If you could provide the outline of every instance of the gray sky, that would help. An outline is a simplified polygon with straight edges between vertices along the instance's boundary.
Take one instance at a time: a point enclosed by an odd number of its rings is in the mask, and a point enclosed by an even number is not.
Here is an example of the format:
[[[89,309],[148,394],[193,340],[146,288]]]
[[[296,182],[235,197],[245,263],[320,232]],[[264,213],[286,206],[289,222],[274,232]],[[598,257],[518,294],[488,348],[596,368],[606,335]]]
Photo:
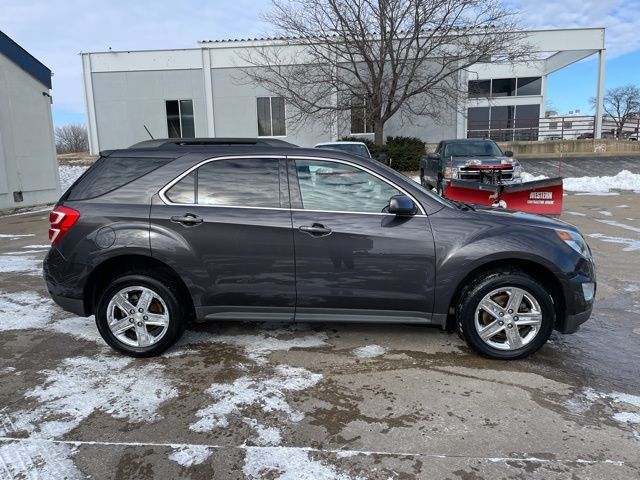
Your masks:
[[[260,20],[260,13],[269,7],[269,0],[185,0],[181,2],[161,0],[65,0],[0,0],[0,29],[53,70],[54,123],[84,122],[84,110],[79,51],[125,50],[194,47],[203,39],[243,38],[267,34],[270,28]],[[612,64],[607,75],[607,86],[631,81],[638,83],[637,73],[640,60],[640,0],[504,0],[521,12],[521,21],[528,27],[543,28],[590,27],[607,26],[607,57]],[[577,76],[567,75],[567,82],[558,81],[549,94],[561,100],[571,94],[583,96],[570,81]],[[614,60],[620,56],[626,65],[616,65]],[[585,91],[592,92],[591,86],[585,85]]]

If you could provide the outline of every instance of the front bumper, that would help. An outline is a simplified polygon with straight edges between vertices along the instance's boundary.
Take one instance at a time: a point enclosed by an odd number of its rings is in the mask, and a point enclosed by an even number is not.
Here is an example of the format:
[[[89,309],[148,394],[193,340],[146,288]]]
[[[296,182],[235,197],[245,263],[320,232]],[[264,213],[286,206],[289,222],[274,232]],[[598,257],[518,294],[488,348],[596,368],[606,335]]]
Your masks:
[[[556,320],[556,330],[565,334],[575,333],[583,323],[589,319],[592,312],[597,290],[595,267],[592,260],[583,259],[577,266],[575,274],[569,279],[563,282],[565,306],[564,315],[559,315]]]

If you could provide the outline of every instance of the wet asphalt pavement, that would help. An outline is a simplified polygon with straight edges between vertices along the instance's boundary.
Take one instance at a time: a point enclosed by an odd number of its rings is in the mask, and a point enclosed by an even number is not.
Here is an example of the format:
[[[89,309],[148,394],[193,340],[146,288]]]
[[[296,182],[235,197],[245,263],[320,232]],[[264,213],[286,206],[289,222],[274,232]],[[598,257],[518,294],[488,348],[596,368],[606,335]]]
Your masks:
[[[135,360],[113,353],[99,338],[91,319],[73,318],[49,302],[39,271],[46,248],[46,212],[0,218],[0,478],[64,478],[342,478],[639,478],[640,470],[640,194],[627,193],[611,196],[566,196],[563,218],[581,228],[594,252],[598,267],[597,303],[591,320],[575,335],[552,334],[550,343],[529,359],[514,362],[492,361],[477,356],[455,335],[427,327],[400,325],[227,323],[200,325],[188,330],[181,342],[160,358]]]

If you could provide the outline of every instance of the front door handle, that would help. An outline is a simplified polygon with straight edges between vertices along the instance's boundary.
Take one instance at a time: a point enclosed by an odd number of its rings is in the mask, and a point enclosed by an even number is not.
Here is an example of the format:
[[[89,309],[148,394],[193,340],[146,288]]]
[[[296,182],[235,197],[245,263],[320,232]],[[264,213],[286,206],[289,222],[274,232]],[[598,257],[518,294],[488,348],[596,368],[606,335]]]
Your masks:
[[[326,236],[331,234],[332,230],[323,226],[322,224],[315,223],[311,226],[300,226],[299,229],[302,232],[310,234],[311,236],[318,237]]]
[[[195,214],[188,213],[183,216],[172,216],[171,221],[175,223],[180,223],[187,226],[194,226],[203,223],[203,219]]]

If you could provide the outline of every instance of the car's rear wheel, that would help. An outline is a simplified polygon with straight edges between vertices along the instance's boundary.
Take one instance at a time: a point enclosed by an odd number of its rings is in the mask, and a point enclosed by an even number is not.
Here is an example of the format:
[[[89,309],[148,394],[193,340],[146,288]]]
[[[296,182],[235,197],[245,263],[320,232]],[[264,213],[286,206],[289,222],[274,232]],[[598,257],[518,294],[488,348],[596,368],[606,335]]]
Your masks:
[[[548,339],[553,329],[555,314],[552,298],[546,290],[538,281],[521,271],[495,271],[473,281],[464,289],[456,309],[458,331],[471,348],[488,357],[500,359],[516,359],[525,357],[537,351]]]
[[[114,279],[106,288],[98,303],[96,310],[96,324],[103,339],[113,348],[125,354],[136,357],[147,357],[160,354],[176,342],[182,334],[185,328],[184,313],[177,290],[168,279],[160,280],[147,275],[131,274]]]

